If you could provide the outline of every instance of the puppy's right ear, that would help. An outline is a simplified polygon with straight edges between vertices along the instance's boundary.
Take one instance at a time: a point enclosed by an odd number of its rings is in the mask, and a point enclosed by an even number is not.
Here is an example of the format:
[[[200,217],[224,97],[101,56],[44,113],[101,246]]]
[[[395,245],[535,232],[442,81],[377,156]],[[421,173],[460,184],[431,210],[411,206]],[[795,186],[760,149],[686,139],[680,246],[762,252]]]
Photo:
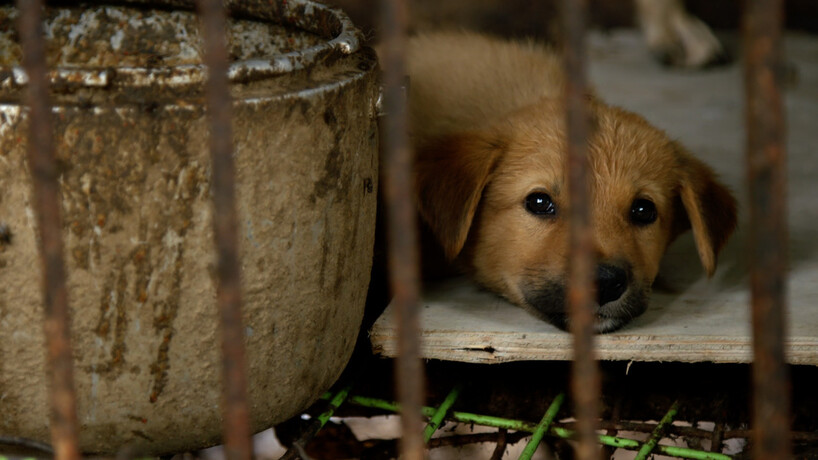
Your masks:
[[[500,157],[505,148],[506,143],[484,133],[462,133],[441,138],[416,148],[415,181],[420,213],[422,217],[429,226],[441,245],[447,258],[454,259],[461,251],[465,243],[475,214],[484,189],[488,183]]]

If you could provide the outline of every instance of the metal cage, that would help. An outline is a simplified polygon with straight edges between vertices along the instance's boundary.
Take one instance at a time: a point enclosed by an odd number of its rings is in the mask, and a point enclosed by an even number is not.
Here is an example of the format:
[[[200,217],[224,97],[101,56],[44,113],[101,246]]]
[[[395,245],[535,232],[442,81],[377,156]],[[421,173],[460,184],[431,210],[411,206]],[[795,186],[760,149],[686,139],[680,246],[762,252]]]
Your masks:
[[[747,176],[751,198],[750,239],[754,356],[754,456],[760,459],[783,459],[791,457],[789,422],[789,379],[783,351],[785,303],[786,229],[784,121],[780,90],[782,0],[753,0],[746,2],[744,18],[747,154]],[[422,415],[432,417],[432,432],[447,411],[446,403],[438,410],[423,407],[424,370],[419,354],[418,327],[418,265],[415,209],[411,199],[409,167],[412,155],[406,136],[406,111],[402,94],[403,66],[408,4],[405,0],[381,0],[382,24],[385,31],[383,69],[385,118],[385,186],[388,209],[391,284],[399,319],[399,355],[396,368],[397,391],[402,417],[401,458],[423,459],[425,446]],[[41,20],[42,0],[18,0],[20,36],[24,51],[24,68],[28,76],[27,103],[30,108],[29,163],[34,183],[44,279],[45,330],[48,352],[52,439],[56,459],[79,459],[78,430],[72,375],[72,361],[58,191]],[[243,335],[230,122],[231,118],[227,76],[228,56],[223,40],[225,24],[224,6],[220,0],[196,1],[201,16],[209,79],[206,88],[213,167],[214,226],[218,252],[218,300],[223,338],[224,438],[228,459],[251,459]],[[563,0],[563,21],[566,31],[565,70],[569,84],[566,91],[571,195],[575,201],[570,218],[573,236],[569,299],[574,338],[573,391],[575,400],[577,452],[579,459],[595,459],[600,437],[596,434],[600,385],[593,344],[592,285],[587,198],[584,188],[587,117],[581,97],[585,90],[585,0]],[[539,425],[525,428],[541,439],[562,400],[558,397]],[[349,391],[338,394],[330,405],[337,407]],[[654,439],[643,448],[646,456],[656,445]],[[474,422],[468,414],[461,413],[454,418]],[[361,399],[359,404],[385,404]],[[672,418],[672,408],[663,422]],[[493,420],[497,427],[504,421]]]

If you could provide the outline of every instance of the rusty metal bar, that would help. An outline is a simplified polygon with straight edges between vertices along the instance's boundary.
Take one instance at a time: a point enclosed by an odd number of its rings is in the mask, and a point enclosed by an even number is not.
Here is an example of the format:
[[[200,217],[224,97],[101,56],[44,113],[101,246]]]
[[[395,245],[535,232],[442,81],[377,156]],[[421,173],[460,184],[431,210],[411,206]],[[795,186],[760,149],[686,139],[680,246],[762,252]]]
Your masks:
[[[724,439],[724,424],[720,422],[715,425],[711,438],[711,445],[710,452],[722,452],[723,447],[722,446]]]
[[[783,11],[783,0],[755,0],[745,2],[744,28],[747,149],[750,214],[748,229],[754,357],[753,368],[754,391],[753,404],[754,437],[753,442],[755,458],[768,460],[791,458],[789,372],[784,353],[787,256],[787,236],[785,122],[780,88],[783,67],[781,34]]]
[[[587,0],[562,0],[562,18],[565,31],[564,61],[566,86],[565,92],[568,169],[570,244],[571,252],[567,293],[567,307],[570,313],[570,326],[573,336],[572,392],[577,420],[579,443],[577,447],[577,458],[581,460],[598,459],[600,455],[596,432],[599,409],[600,382],[594,352],[594,325],[595,321],[594,276],[588,182],[586,178],[587,164],[587,139],[589,126],[586,98],[587,91],[585,61],[585,25],[587,13]]]
[[[222,339],[223,404],[223,426],[225,453],[228,460],[249,460],[252,456],[252,450],[248,403],[244,328],[242,323],[240,273],[236,207],[235,202],[235,167],[232,155],[232,136],[231,127],[232,105],[227,77],[228,65],[228,54],[226,44],[226,21],[224,8],[221,0],[198,0],[197,5],[199,10],[205,49],[204,60],[208,70],[206,89],[207,110],[209,115],[210,143],[212,162],[212,181],[214,208],[213,222],[218,261],[218,280],[217,293]]]
[[[402,435],[400,444],[401,458],[408,460],[419,460],[424,457],[423,426],[421,412],[423,400],[424,369],[420,360],[419,331],[419,279],[417,220],[412,183],[412,154],[407,137],[407,120],[405,94],[402,85],[405,73],[405,55],[408,12],[405,0],[381,0],[381,25],[384,32],[382,61],[383,69],[383,104],[387,115],[383,121],[385,145],[383,163],[384,191],[387,207],[387,228],[390,280],[398,328],[398,354],[395,373],[397,395],[401,405]]]
[[[489,460],[502,460],[505,454],[507,447],[509,443],[508,437],[508,430],[503,428],[502,428],[497,431],[496,445],[494,450]]]
[[[63,259],[62,227],[57,165],[55,158],[44,41],[41,25],[41,16],[43,5],[42,0],[17,0],[17,7],[20,12],[18,27],[23,54],[23,66],[28,77],[26,100],[29,110],[28,157],[40,238],[40,251],[43,274],[44,304],[44,328],[47,350],[48,384],[51,410],[50,427],[55,459],[72,460],[79,458],[76,395],[74,386],[72,352],[65,269]]]

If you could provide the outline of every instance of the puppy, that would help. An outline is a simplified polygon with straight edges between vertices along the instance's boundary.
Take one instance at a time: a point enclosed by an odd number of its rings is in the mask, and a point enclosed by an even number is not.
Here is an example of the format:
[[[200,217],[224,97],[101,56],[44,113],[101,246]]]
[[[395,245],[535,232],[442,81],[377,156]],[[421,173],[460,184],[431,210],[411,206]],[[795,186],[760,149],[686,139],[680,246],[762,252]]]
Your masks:
[[[547,48],[533,43],[517,43],[464,32],[427,34],[410,39],[407,56],[410,133],[416,153],[415,180],[420,214],[449,260],[455,262],[483,286],[564,330],[569,322],[564,306],[568,251],[565,114],[562,101],[563,81],[560,58]],[[646,309],[651,288],[666,248],[680,234],[692,228],[700,259],[708,276],[715,272],[717,255],[736,226],[736,201],[716,178],[712,170],[638,115],[607,105],[590,94],[587,101],[592,125],[588,145],[594,250],[598,259],[596,329],[601,334],[621,327]]]

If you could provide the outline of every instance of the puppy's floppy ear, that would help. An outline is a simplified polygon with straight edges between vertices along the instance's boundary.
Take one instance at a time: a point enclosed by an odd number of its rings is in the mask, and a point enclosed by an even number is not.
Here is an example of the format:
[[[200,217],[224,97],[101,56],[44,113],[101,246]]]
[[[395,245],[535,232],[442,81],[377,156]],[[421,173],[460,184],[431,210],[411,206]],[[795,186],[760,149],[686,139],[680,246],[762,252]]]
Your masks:
[[[716,267],[717,255],[735,229],[737,221],[737,207],[736,200],[728,189],[718,181],[714,172],[705,164],[687,152],[680,145],[675,144],[679,157],[680,174],[679,197],[683,209],[677,210],[677,218],[674,227],[674,237],[688,229],[692,229],[697,249],[703,266],[708,276],[712,276]]]
[[[441,245],[447,258],[454,259],[461,251],[465,243],[484,188],[487,184],[505,147],[505,142],[487,133],[475,132],[451,135],[440,138],[419,147],[416,152],[415,179],[420,214],[428,225]]]

